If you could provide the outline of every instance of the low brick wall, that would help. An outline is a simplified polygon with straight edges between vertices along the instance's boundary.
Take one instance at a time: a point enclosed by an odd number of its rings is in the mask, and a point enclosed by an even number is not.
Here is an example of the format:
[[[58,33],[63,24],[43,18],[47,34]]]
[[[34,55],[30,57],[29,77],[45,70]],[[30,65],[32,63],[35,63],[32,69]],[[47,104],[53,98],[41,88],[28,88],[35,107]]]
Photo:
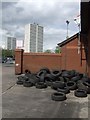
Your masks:
[[[40,69],[44,67],[48,67],[50,70],[55,69],[59,69],[60,71],[61,67],[61,55],[59,54],[52,54],[38,53],[24,53],[23,56],[23,71],[24,73],[25,69],[28,69],[32,71],[30,72],[36,72],[40,70]]]
[[[15,65],[16,63],[15,70],[15,74],[17,74],[24,73],[25,69],[29,69],[32,73],[39,71],[40,69],[44,67],[48,67],[50,70],[56,69],[60,70],[61,68],[61,54],[49,53],[24,53],[24,52],[23,50],[19,51],[21,50],[16,50],[15,53]]]

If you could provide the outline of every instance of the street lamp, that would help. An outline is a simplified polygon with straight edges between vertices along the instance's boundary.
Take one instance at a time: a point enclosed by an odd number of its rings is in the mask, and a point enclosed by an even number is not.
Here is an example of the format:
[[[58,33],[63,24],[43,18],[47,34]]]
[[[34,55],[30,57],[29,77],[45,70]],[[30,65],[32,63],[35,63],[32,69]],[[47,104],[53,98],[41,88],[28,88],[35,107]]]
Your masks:
[[[64,60],[65,64],[64,62],[65,66],[65,70],[67,66],[67,62],[66,64],[67,60],[67,46],[65,44],[65,57],[64,55],[65,59]],[[68,28],[69,22],[70,21],[66,20],[67,28],[67,34],[66,39],[68,39],[69,38],[68,33]]]
[[[78,55],[80,52],[80,23],[76,21],[78,20],[76,19],[74,19],[74,22],[77,24],[79,32],[78,33]]]
[[[69,38],[68,33],[68,28],[69,22],[70,21],[66,20],[67,28],[67,38],[66,36],[67,40]]]

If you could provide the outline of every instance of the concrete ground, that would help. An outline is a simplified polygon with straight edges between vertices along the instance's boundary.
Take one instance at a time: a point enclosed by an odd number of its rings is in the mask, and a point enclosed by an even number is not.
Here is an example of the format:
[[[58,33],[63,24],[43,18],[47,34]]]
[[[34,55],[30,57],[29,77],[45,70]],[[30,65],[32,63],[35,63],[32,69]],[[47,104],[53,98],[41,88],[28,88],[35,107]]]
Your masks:
[[[65,101],[59,102],[51,100],[51,95],[54,91],[49,87],[45,89],[37,89],[34,87],[28,88],[24,87],[21,85],[16,85],[16,77],[18,77],[14,75],[14,69],[15,69],[13,65],[7,65],[3,64],[2,67],[2,114],[3,118],[88,118],[88,114],[89,114],[88,110],[88,106],[90,109],[89,103],[89,99],[88,99],[90,96],[89,94],[88,97],[84,98],[78,98],[74,96],[73,92],[72,90],[70,94],[67,94],[67,98]]]

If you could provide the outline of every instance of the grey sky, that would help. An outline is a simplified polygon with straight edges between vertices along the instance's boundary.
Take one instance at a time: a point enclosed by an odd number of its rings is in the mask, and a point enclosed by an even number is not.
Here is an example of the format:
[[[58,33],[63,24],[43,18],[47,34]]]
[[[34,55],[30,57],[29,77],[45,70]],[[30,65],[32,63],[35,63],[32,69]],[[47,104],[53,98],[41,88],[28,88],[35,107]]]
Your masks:
[[[24,30],[25,24],[32,23],[37,23],[43,26],[44,28],[44,49],[53,48],[60,42],[66,39],[66,32],[67,34],[66,27],[66,20],[68,20],[70,21],[69,28],[69,36],[70,36],[78,32],[78,28],[74,21],[74,18],[78,16],[80,11],[79,12],[80,6],[78,0],[73,0],[73,2],[71,2],[71,0],[66,1],[68,0],[63,0],[63,2],[60,0],[24,0],[20,0],[16,2],[2,2],[2,28],[4,31],[8,31],[15,35],[17,39],[24,39]]]

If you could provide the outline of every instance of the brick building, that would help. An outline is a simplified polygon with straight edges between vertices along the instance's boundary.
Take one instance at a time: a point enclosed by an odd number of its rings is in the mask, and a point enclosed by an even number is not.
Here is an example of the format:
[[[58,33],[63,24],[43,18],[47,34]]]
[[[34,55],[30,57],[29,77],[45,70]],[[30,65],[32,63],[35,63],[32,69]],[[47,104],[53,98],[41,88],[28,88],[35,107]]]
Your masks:
[[[78,45],[79,37],[79,33],[76,34],[72,36],[66,40],[58,44],[58,45],[61,49],[62,60],[61,63],[62,61],[61,66],[62,69],[71,70],[73,69],[83,73],[87,73],[87,69],[86,60],[85,56],[84,47],[81,43]]]

